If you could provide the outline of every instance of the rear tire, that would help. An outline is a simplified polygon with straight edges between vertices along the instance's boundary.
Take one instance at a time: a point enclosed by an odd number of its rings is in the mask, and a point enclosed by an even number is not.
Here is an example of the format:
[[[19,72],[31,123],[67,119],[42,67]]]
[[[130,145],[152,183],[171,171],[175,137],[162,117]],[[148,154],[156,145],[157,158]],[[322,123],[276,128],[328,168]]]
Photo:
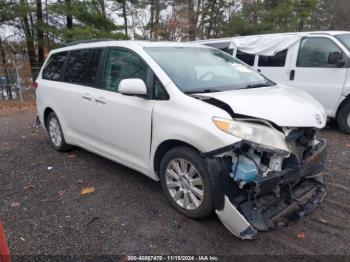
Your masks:
[[[183,146],[170,149],[164,156],[161,162],[160,169],[160,179],[163,192],[176,210],[185,215],[192,218],[204,218],[213,212],[213,194],[209,176],[204,159],[199,154],[197,151],[189,147]]]
[[[46,126],[49,138],[50,144],[55,150],[60,152],[64,152],[72,148],[71,147],[71,146],[66,143],[65,140],[63,132],[59,121],[57,116],[54,112],[50,112],[48,116],[46,122]]]
[[[350,102],[341,108],[341,109],[338,114],[337,121],[338,121],[338,125],[340,130],[341,131],[345,133],[350,134]]]

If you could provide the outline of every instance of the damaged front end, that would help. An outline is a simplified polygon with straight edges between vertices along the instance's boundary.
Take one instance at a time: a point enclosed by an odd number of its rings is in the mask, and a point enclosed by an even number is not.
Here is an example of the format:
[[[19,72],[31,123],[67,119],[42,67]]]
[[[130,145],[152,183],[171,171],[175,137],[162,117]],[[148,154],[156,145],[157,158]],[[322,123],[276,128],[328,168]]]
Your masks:
[[[261,144],[244,139],[239,143],[227,148],[206,154],[207,163],[214,191],[215,207],[217,215],[224,225],[235,235],[243,239],[252,239],[256,237],[258,231],[266,231],[272,228],[287,225],[301,217],[310,213],[323,199],[326,193],[325,180],[323,175],[327,144],[325,140],[317,140],[317,128],[282,128],[278,130],[274,127],[265,125],[278,134],[283,141],[273,142],[282,145],[275,148],[265,144]]]

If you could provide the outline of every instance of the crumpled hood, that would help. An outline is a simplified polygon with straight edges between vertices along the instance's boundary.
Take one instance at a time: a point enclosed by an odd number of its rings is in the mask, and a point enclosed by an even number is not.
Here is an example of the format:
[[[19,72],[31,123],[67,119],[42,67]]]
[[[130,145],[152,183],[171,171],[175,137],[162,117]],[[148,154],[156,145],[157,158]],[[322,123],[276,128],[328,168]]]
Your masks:
[[[279,84],[276,86],[260,88],[235,90],[222,92],[199,94],[193,95],[199,98],[214,98],[223,102],[230,106],[235,113],[238,114],[268,120],[282,127],[311,127],[322,128],[325,126],[327,117],[324,108],[312,97],[304,91]]]

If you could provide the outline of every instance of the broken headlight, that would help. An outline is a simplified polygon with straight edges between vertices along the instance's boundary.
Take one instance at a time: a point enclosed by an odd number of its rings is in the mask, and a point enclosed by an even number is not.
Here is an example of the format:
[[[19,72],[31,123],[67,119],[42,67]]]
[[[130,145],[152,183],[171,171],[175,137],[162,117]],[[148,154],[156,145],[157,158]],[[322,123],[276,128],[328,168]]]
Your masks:
[[[268,126],[261,124],[250,122],[233,120],[215,117],[213,119],[214,124],[221,130],[229,134],[236,136],[254,144],[258,146],[262,146],[268,149],[273,150],[284,151],[282,152],[287,153],[290,151],[285,141],[285,136],[280,132]]]

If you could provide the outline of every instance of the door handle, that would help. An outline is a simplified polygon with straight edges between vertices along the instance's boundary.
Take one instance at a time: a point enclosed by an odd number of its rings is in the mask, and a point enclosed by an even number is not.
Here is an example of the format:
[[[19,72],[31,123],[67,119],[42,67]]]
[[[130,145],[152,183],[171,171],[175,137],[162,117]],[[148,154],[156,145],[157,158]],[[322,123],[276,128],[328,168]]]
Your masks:
[[[295,78],[295,70],[291,70],[290,73],[290,79],[292,82]]]
[[[100,97],[97,99],[95,99],[95,102],[101,104],[106,104],[106,101],[104,97]]]
[[[257,69],[258,72],[261,72],[261,69]]]
[[[86,94],[82,96],[82,98],[88,101],[91,101],[92,99],[89,94]]]

